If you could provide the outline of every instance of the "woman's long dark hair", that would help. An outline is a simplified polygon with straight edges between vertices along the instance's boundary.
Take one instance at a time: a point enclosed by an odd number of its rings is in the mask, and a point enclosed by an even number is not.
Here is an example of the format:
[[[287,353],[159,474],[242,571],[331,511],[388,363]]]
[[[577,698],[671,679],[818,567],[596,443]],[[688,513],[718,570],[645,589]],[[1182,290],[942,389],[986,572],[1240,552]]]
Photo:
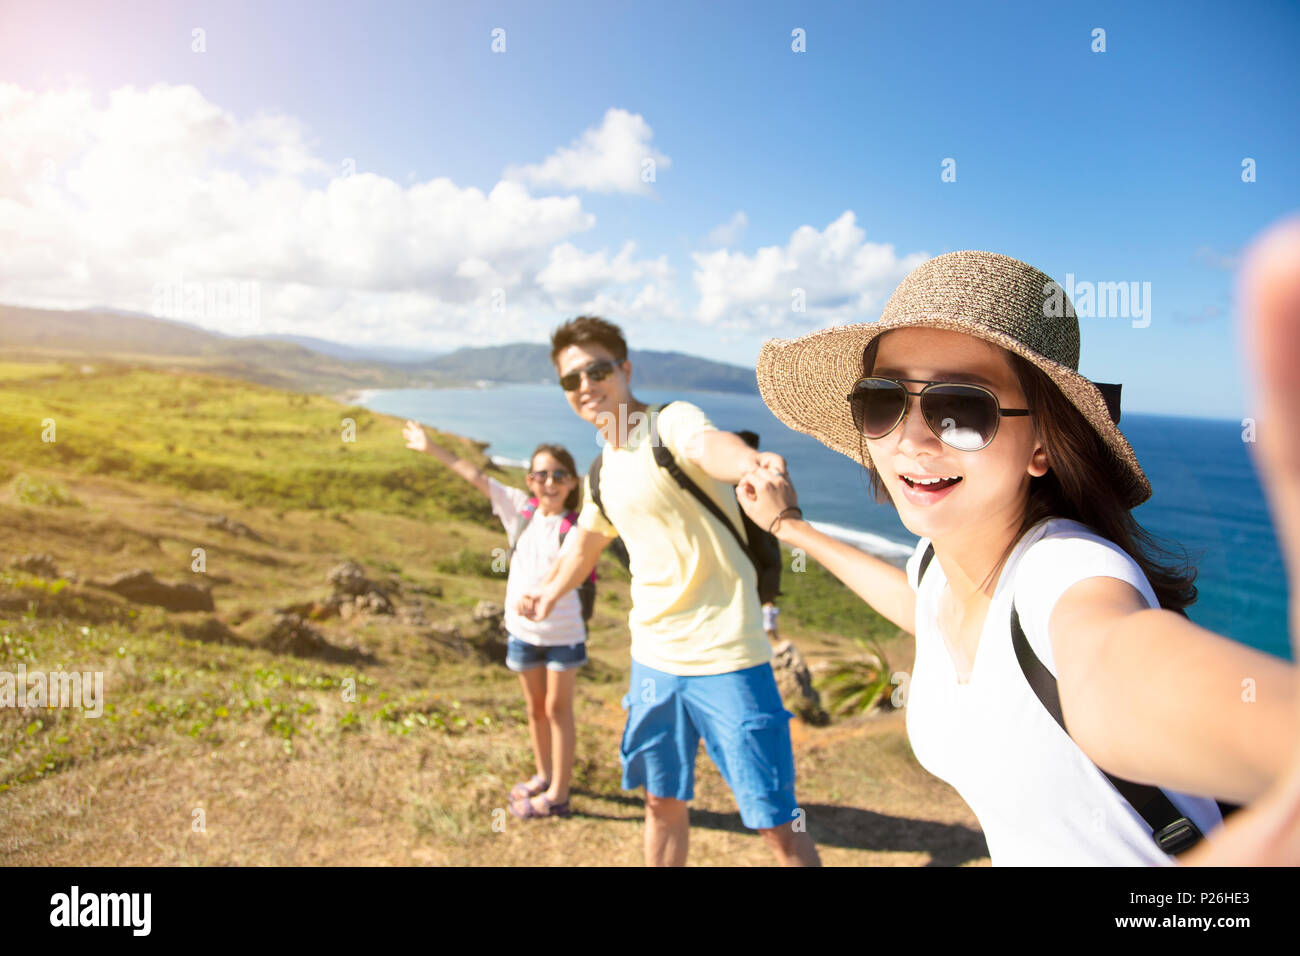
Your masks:
[[[566,497],[563,505],[566,510],[578,511],[581,499],[582,489],[582,482],[570,453],[562,446],[551,444],[541,444],[531,453],[529,461],[529,467],[531,471],[537,455],[543,453],[549,454],[558,460],[574,477],[579,479],[577,484]]]
[[[1045,517],[1074,519],[1121,548],[1139,565],[1163,608],[1180,611],[1194,603],[1198,594],[1194,583],[1197,573],[1185,551],[1179,555],[1140,526],[1115,493],[1122,467],[1114,453],[1068,398],[1043,371],[1019,355],[1006,351],[1028,403],[1038,440],[1042,442],[1050,464],[1047,474],[1030,478],[1028,499],[1021,525],[1003,557],[994,568],[995,573],[1025,533]],[[860,460],[869,469],[871,488],[878,503],[891,500],[876,469],[868,467],[865,454]],[[879,336],[864,348],[863,375],[872,375]]]

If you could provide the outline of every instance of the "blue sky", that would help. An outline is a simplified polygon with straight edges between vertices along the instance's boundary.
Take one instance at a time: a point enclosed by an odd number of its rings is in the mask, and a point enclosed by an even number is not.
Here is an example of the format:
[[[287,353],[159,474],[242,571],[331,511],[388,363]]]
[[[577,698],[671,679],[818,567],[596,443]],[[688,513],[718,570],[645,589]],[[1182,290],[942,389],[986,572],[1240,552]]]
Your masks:
[[[1061,281],[1151,283],[1149,325],[1129,316],[1082,316],[1082,372],[1125,385],[1125,410],[1238,418],[1248,412],[1248,392],[1234,325],[1233,266],[1248,238],[1298,205],[1300,7],[1295,4],[948,4],[198,3],[5,4],[0,15],[0,130],[11,146],[9,170],[0,162],[0,242],[24,251],[0,267],[0,301],[73,307],[98,303],[147,311],[166,283],[257,282],[257,313],[213,307],[182,317],[235,334],[284,330],[347,341],[437,348],[545,338],[557,322],[592,309],[623,325],[634,348],[674,349],[751,366],[763,338],[876,318],[887,294],[917,261],[955,249],[988,249],[1026,260]],[[655,158],[654,182],[627,175],[628,157]],[[1243,158],[1256,161],[1256,182],[1242,182]],[[806,290],[806,312],[791,309],[793,288]],[[806,31],[806,52],[792,51],[793,29]],[[1105,53],[1091,50],[1096,27],[1105,29]],[[504,29],[505,52],[492,52],[493,29]],[[956,181],[941,181],[942,162],[955,161]]]

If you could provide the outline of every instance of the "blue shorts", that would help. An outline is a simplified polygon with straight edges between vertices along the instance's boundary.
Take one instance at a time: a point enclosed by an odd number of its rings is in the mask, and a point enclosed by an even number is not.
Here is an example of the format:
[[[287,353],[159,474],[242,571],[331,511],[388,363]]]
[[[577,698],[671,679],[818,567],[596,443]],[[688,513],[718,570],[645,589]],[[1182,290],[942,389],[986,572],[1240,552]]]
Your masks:
[[[584,641],[572,645],[544,646],[528,643],[513,635],[508,635],[506,662],[509,669],[519,672],[535,669],[543,664],[551,671],[564,671],[579,667],[587,662],[586,645]]]
[[[753,829],[767,829],[791,823],[796,814],[794,761],[788,721],[792,714],[784,709],[770,663],[720,675],[676,676],[644,666],[633,659],[629,692],[622,700],[628,716],[620,748],[623,790],[644,787],[651,795],[688,801],[693,798],[694,766],[701,736],[710,756],[734,794],[744,826]]]

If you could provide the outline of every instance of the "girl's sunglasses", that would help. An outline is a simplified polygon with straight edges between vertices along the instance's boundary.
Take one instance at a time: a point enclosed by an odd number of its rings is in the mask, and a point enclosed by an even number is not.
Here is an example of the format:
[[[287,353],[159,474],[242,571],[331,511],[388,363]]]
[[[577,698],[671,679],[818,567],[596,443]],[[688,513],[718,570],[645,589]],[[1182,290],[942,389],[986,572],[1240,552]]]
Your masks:
[[[571,475],[566,469],[557,469],[548,473],[547,471],[533,471],[528,473],[527,477],[542,483],[544,483],[549,475],[556,483],[560,483],[566,480]]]
[[[978,385],[905,379],[892,379],[872,376],[859,380],[847,397],[855,426],[864,437],[874,440],[888,436],[904,419],[908,410],[908,395],[918,396],[922,416],[930,429],[945,444],[963,451],[978,451],[988,446],[996,434],[1001,416],[1029,416],[1029,409],[1002,409],[993,391]],[[903,382],[924,384],[919,392],[908,391]]]
[[[581,383],[581,375],[585,373],[590,381],[596,382],[601,381],[608,377],[615,369],[615,363],[608,360],[599,360],[591,363],[583,369],[571,372],[560,377],[559,381],[564,391],[569,392],[578,389]]]

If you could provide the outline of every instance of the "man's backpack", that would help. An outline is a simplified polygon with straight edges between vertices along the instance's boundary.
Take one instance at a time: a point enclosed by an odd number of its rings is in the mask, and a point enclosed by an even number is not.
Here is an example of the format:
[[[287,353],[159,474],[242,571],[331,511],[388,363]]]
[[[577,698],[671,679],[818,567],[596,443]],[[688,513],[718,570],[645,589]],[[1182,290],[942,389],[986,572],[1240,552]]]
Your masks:
[[[759,600],[765,604],[779,596],[782,559],[778,539],[766,530],[759,527],[740,509],[745,535],[744,539],[734,524],[714,501],[680,468],[668,448],[658,440],[658,413],[670,403],[649,406],[650,438],[653,453],[657,464],[671,475],[678,485],[691,494],[730,531],[755,567]],[[610,521],[602,503],[599,490],[602,455],[596,455],[589,471],[589,485],[591,496],[604,517]],[[630,561],[625,543],[619,537],[610,546],[611,550],[625,567],[629,567]]]
[[[1153,840],[1162,851],[1168,854],[1180,854],[1196,844],[1204,837],[1198,827],[1178,810],[1160,788],[1116,777],[1097,767],[1151,827]],[[1068,736],[1060,703],[1056,679],[1036,655],[1023,630],[1013,599],[1010,620],[1010,627],[1014,651],[1023,673],[1037,697],[1061,728]],[[918,567],[918,588],[925,572],[934,556],[933,544],[928,544]],[[1224,819],[1241,806],[1215,800]]]
[[[521,511],[512,537],[507,555],[507,564],[512,557],[520,537],[532,519],[540,502],[536,497],[530,497]],[[596,573],[593,568],[592,574],[577,589],[580,599],[584,623],[590,619],[594,610]],[[578,514],[571,510],[567,510],[560,524],[560,541],[561,547],[569,532],[578,521]]]

